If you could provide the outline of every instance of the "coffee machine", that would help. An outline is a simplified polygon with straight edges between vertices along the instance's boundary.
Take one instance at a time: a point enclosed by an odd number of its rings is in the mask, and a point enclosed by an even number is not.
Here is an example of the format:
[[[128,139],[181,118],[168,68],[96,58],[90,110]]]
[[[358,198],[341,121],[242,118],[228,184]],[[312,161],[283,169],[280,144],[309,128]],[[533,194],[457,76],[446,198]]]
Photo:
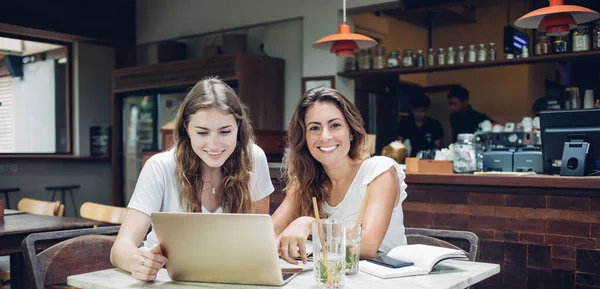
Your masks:
[[[541,146],[541,134],[538,130],[529,132],[486,132],[477,134],[477,138],[483,149],[483,171],[492,172],[530,172],[543,173],[543,166]]]

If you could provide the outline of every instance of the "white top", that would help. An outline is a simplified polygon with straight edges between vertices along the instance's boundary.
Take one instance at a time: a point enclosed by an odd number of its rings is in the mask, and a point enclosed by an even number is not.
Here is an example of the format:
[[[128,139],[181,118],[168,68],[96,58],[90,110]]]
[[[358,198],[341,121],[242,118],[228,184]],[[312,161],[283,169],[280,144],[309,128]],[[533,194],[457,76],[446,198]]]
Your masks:
[[[137,181],[133,194],[127,208],[133,208],[149,216],[154,212],[186,212],[185,207],[181,207],[179,203],[180,192],[178,183],[175,172],[176,166],[174,148],[168,151],[162,152],[154,155],[147,161],[142,169]],[[252,201],[258,201],[269,195],[274,191],[269,172],[266,156],[263,150],[254,143],[251,151],[254,161],[254,165],[252,174],[250,178]],[[145,246],[149,247],[159,242],[158,241],[153,227],[152,231],[148,234],[145,242]],[[211,212],[202,205],[202,213],[223,213],[223,209],[220,206],[216,211]]]
[[[333,207],[328,205],[326,201],[323,205],[324,212],[328,214],[328,219],[334,219],[348,221],[356,220],[359,213],[360,207],[365,194],[368,184],[381,174],[394,167],[398,178],[400,199],[393,211],[388,229],[378,250],[385,253],[398,246],[407,244],[405,233],[405,228],[403,222],[403,216],[402,203],[407,197],[405,180],[405,173],[392,158],[382,156],[375,156],[363,161],[343,200],[337,206]],[[372,191],[370,197],[375,195]]]

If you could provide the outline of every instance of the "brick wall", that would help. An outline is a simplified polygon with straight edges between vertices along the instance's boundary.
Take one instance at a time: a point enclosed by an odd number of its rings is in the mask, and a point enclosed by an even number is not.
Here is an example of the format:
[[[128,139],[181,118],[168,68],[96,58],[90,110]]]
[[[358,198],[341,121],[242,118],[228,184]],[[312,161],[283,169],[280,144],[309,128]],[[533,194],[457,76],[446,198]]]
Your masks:
[[[578,192],[566,190],[559,192],[550,190],[552,194],[533,194],[528,188],[511,188],[502,193],[474,192],[463,188],[448,190],[449,185],[439,187],[412,185],[409,182],[408,197],[403,206],[406,227],[447,229],[472,231],[480,237],[479,261],[501,264],[501,272],[472,288],[600,288],[600,188],[592,193],[588,192],[583,196]],[[515,191],[520,190],[529,192],[523,195]]]

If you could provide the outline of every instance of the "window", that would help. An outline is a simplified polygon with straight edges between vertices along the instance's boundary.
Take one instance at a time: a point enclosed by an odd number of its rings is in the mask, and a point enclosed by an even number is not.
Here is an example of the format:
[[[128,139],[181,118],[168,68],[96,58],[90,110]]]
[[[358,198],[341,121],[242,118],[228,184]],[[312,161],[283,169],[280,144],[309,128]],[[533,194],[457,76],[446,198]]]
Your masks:
[[[11,153],[15,151],[14,119],[13,94],[13,79],[9,76],[0,77],[0,153]]]
[[[70,139],[68,96],[69,46],[57,44],[18,39],[14,38],[0,37],[0,153],[11,154],[41,154],[70,153]]]

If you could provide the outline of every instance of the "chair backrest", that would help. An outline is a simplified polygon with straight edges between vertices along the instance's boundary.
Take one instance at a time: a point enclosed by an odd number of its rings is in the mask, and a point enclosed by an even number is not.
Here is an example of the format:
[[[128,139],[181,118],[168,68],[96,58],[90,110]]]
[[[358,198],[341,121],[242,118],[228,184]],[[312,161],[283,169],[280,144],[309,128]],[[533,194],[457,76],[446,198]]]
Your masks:
[[[30,278],[33,282],[33,288],[42,289],[46,286],[66,283],[67,277],[73,275],[86,273],[99,270],[114,268],[110,261],[110,252],[119,230],[120,226],[112,226],[89,229],[69,230],[30,234],[24,239],[22,245],[25,257],[25,261]],[[36,243],[41,241],[50,242],[54,241],[60,242],[39,253],[36,252]]]
[[[468,257],[470,261],[475,261],[477,258],[479,243],[479,239],[477,235],[471,232],[465,231],[444,230],[434,229],[406,228],[405,233],[408,244],[422,244],[442,247],[462,250],[462,248],[441,239],[449,239],[465,241],[469,241],[469,248]]]
[[[18,210],[26,212],[32,214],[54,216],[62,216],[62,212],[60,212],[60,207],[63,206],[63,213],[64,211],[64,205],[61,205],[60,201],[51,202],[34,199],[28,198],[22,198],[18,204]]]
[[[127,212],[127,208],[112,206],[89,202],[86,202],[81,205],[80,209],[80,213],[81,217],[97,221],[115,224],[121,224]]]
[[[61,204],[59,207],[58,212],[57,210],[56,216],[61,217],[63,216],[64,212],[64,204]]]

